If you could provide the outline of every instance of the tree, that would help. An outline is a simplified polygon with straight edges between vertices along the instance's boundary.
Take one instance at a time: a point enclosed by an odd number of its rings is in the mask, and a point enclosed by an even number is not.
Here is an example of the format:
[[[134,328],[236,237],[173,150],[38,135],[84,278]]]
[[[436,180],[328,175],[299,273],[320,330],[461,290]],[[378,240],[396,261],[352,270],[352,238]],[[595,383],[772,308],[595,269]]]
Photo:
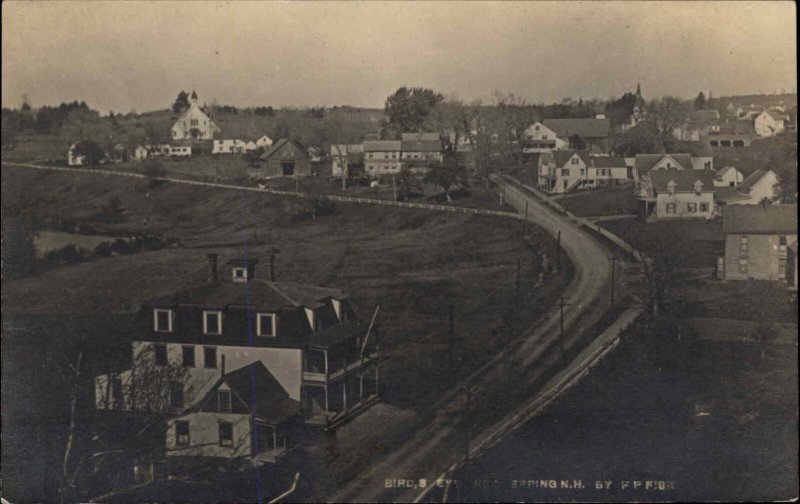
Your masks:
[[[630,157],[643,153],[659,153],[664,151],[664,147],[660,133],[652,120],[646,120],[629,129],[622,133],[614,136],[612,143],[612,150],[617,156]]]
[[[636,94],[628,92],[624,94],[621,98],[615,100],[611,99],[605,107],[606,116],[608,117],[613,127],[616,127],[629,122],[637,100]]]
[[[398,175],[396,181],[398,193],[398,197],[400,200],[407,201],[413,192],[422,190],[422,185],[419,177],[412,172],[409,168],[404,166]]]
[[[681,269],[686,265],[691,245],[683,234],[675,231],[674,228],[669,228],[658,230],[648,228],[641,236],[641,251],[645,254],[638,258],[639,265],[647,284],[647,296],[652,316],[658,316],[663,307],[671,302],[675,287],[681,282]]]
[[[694,109],[697,110],[705,110],[707,105],[707,101],[705,96],[703,92],[701,90],[694,101]]]
[[[105,152],[101,146],[92,140],[83,140],[76,143],[73,149],[73,154],[76,156],[84,156],[87,165],[97,165],[105,156]]]
[[[30,225],[26,225],[26,220],[22,218],[7,219],[3,218],[2,262],[3,276],[11,279],[30,275],[34,271],[36,256],[36,252],[33,240],[33,231]]]
[[[188,108],[190,106],[189,99],[189,94],[185,91],[181,90],[178,94],[175,101],[172,106],[172,111],[177,114]]]
[[[280,139],[289,138],[291,137],[291,129],[289,124],[282,118],[281,118],[276,125],[273,133],[273,137],[276,141]]]
[[[402,86],[387,98],[385,104],[385,112],[388,119],[387,125],[400,132],[413,132],[418,131],[436,106],[445,99],[442,95],[430,89],[417,87],[409,88]]]
[[[582,150],[586,148],[586,143],[578,134],[574,134],[569,137],[569,148],[575,150]]]
[[[789,143],[785,143],[780,148],[773,151],[770,156],[769,164],[775,172],[778,177],[778,181],[775,187],[775,192],[781,203],[797,203],[798,198],[797,177],[798,164],[797,161],[797,149]]]
[[[425,182],[435,184],[443,189],[448,202],[452,201],[449,192],[450,188],[455,185],[459,185],[463,187],[467,187],[467,177],[466,170],[458,162],[456,156],[452,153],[447,153],[441,163],[434,163],[430,166],[428,171],[424,178]]]

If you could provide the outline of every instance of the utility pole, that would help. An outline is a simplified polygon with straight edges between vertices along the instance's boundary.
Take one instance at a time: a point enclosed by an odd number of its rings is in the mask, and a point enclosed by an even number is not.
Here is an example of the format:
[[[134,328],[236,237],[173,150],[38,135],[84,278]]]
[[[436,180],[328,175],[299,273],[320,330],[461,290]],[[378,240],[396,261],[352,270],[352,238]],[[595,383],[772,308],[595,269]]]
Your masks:
[[[564,307],[571,305],[568,303],[566,303],[564,297],[559,298],[560,316],[560,344],[561,358],[563,359],[565,356],[565,350],[564,321]]]
[[[615,265],[618,257],[611,257],[608,259],[612,262],[611,269],[611,306],[613,307],[615,304]]]
[[[557,240],[556,263],[556,269],[557,273],[561,273],[561,248],[560,244],[561,238],[561,231],[559,230],[557,234]]]
[[[448,355],[449,368],[452,374],[454,368],[454,353],[455,339],[454,316],[454,308],[452,304],[448,306]]]
[[[393,201],[396,202],[397,200],[397,193],[396,182],[396,178],[394,175],[392,178],[393,197]]]

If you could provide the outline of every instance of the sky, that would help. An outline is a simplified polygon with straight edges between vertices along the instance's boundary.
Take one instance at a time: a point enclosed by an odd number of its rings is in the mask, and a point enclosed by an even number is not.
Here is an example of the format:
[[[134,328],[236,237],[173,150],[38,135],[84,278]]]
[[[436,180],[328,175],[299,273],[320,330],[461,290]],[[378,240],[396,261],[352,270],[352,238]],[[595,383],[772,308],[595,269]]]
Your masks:
[[[168,108],[180,90],[196,90],[202,102],[234,105],[382,107],[386,97],[401,85],[422,86],[469,101],[490,98],[495,91],[510,92],[532,103],[551,103],[566,98],[606,98],[634,90],[639,81],[646,99],[667,95],[691,98],[701,90],[716,96],[796,90],[796,19],[794,2],[622,2],[178,2],[15,1],[2,3],[2,106],[17,108],[25,97],[33,107],[81,99],[100,111],[144,111]]]

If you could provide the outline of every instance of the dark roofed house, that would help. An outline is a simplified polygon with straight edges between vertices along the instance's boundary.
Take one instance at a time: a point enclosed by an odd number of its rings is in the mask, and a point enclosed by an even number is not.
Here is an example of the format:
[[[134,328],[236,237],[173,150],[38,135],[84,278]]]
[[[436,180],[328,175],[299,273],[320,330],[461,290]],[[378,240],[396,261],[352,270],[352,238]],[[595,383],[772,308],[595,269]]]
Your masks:
[[[284,176],[305,177],[312,175],[312,163],[306,148],[297,142],[286,139],[281,139],[276,142],[265,152],[260,156],[257,166],[248,169],[248,176],[253,177],[260,178]]]
[[[242,459],[256,465],[278,462],[279,458],[286,453],[288,435],[301,411],[301,403],[292,399],[274,376],[261,361],[255,361],[236,370],[222,375],[195,405],[168,423],[166,453],[168,457],[209,457],[227,459]]]
[[[401,139],[401,157],[403,161],[403,167],[407,167],[413,171],[426,171],[433,162],[442,162],[442,144],[439,135],[435,133],[403,133]]]
[[[702,218],[709,219],[713,217],[714,207],[713,195],[715,190],[713,173],[703,170],[668,169],[652,170],[648,177],[651,185],[650,192],[651,196],[644,198],[645,203],[655,202],[655,207],[651,214],[649,204],[646,208],[647,214],[650,218],[663,219],[691,219]]]
[[[361,320],[352,309],[348,295],[339,289],[275,279],[274,256],[267,257],[263,279],[258,270],[259,261],[248,257],[227,261],[228,274],[219,274],[217,254],[208,254],[209,273],[207,282],[144,303],[134,318],[133,362],[144,362],[153,367],[174,365],[186,370],[187,379],[168,391],[176,416],[171,423],[166,444],[172,455],[199,455],[231,458],[244,457],[259,463],[275,461],[283,448],[285,425],[298,414],[306,423],[333,427],[376,400],[378,392],[378,326]],[[136,369],[98,376],[95,381],[97,409],[136,409],[131,400],[123,397],[110,400],[117,381],[130,381]],[[250,444],[247,440],[254,431],[266,444]],[[226,424],[217,431],[217,423]]]
[[[797,288],[797,204],[790,205],[745,205],[727,206],[722,209],[723,231],[725,238],[725,250],[718,275],[727,280],[745,280],[750,279],[786,281],[792,287]]]
[[[564,119],[543,119],[542,124],[556,134],[558,138],[568,143],[570,138],[575,135],[579,136],[587,145],[592,145],[601,148],[604,152],[608,152],[608,140],[611,128],[610,119],[604,118],[600,119],[596,118],[568,118]]]

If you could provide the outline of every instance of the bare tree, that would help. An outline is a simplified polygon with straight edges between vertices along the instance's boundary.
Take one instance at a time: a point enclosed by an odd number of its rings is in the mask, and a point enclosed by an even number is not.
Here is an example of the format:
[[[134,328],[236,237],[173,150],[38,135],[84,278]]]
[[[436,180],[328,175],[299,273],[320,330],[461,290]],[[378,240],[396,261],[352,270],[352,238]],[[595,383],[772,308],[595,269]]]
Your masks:
[[[672,230],[666,229],[657,230],[648,228],[642,235],[640,245],[644,254],[639,256],[638,261],[647,285],[647,300],[653,316],[658,316],[663,306],[671,300],[676,286],[680,283],[682,271],[688,261],[688,251],[691,245],[683,235]]]

